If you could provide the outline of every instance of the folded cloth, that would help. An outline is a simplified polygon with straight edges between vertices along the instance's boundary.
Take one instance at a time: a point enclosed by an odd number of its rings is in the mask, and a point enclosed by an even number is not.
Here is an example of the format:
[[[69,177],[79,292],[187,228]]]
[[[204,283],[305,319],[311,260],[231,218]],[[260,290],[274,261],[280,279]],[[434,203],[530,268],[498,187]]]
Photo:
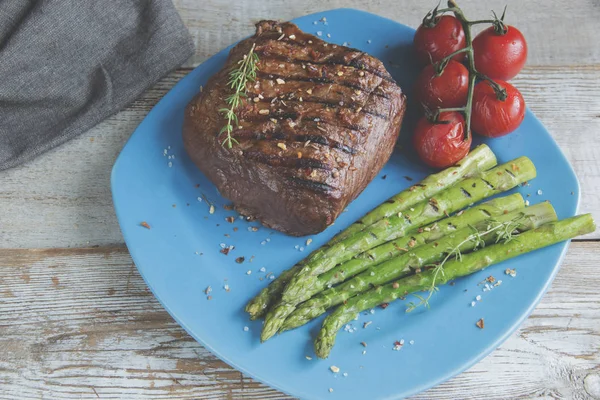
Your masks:
[[[170,0],[0,0],[0,170],[20,164],[50,149],[87,130],[124,107],[163,76],[183,63],[193,54],[194,46],[189,34]]]

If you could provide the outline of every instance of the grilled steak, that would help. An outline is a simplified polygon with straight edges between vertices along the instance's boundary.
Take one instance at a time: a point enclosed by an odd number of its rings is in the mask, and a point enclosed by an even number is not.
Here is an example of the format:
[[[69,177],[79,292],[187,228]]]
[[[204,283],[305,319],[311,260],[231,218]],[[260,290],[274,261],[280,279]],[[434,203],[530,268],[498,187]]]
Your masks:
[[[217,187],[222,195],[230,199],[240,213],[257,218],[265,225],[288,234],[298,236],[318,233],[331,224],[343,210],[367,185],[389,159],[398,136],[406,105],[405,96],[380,61],[358,50],[330,44],[302,31],[294,24],[260,21],[254,36],[241,42],[232,49],[223,69],[209,80],[207,84],[186,108],[183,135],[186,151],[197,166]],[[254,43],[259,60],[256,80],[247,85],[247,97],[236,111],[240,124],[233,132],[233,137],[239,142],[230,149],[222,145],[223,134],[219,134],[226,121],[220,109],[228,107],[225,100],[233,91],[228,85],[229,73],[250,50]]]

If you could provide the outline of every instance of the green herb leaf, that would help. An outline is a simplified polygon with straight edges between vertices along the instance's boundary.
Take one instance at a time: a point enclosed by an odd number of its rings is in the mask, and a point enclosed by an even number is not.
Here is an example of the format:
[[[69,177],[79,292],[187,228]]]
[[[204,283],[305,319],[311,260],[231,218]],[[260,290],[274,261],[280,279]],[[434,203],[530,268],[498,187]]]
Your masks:
[[[237,140],[233,138],[231,134],[235,126],[239,126],[239,121],[235,111],[242,104],[242,98],[247,98],[246,88],[247,82],[253,82],[256,77],[256,73],[258,69],[257,64],[259,61],[258,55],[254,52],[255,44],[253,44],[248,54],[237,62],[237,67],[231,70],[229,74],[229,79],[227,84],[234,92],[224,100],[228,103],[229,108],[218,109],[220,113],[224,114],[224,118],[227,120],[226,124],[219,133],[219,136],[227,132],[227,136],[222,140],[222,146],[231,149],[234,143],[239,144]]]

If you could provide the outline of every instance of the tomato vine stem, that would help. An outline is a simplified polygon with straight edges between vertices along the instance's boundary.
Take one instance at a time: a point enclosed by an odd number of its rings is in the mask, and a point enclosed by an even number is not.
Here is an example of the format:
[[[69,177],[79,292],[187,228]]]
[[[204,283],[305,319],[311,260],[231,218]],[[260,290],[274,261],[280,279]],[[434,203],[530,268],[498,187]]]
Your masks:
[[[473,39],[471,30],[471,26],[476,24],[489,23],[500,29],[504,29],[503,21],[506,9],[499,20],[494,14],[495,19],[491,20],[481,20],[469,21],[454,0],[448,0],[448,8],[440,9],[434,9],[430,17],[433,20],[440,14],[447,12],[452,12],[462,25],[464,31],[466,46],[450,54],[434,65],[437,73],[441,74],[444,68],[452,58],[458,54],[466,53],[467,59],[467,68],[469,72],[469,81],[467,98],[467,102],[464,107],[452,108],[441,108],[436,110],[433,115],[436,122],[441,112],[459,111],[464,115],[465,121],[465,134],[464,141],[468,140],[471,134],[471,120],[473,101],[474,88],[478,78],[490,82],[499,100],[506,100],[506,90],[488,77],[478,72],[475,67],[473,44]]]

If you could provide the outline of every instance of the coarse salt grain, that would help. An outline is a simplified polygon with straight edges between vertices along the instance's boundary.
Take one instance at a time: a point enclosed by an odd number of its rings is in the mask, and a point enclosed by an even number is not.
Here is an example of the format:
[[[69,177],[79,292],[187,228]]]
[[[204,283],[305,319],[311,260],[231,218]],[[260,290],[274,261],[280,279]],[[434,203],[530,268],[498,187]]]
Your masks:
[[[525,203],[526,206],[529,206],[530,204],[529,200],[526,200]]]
[[[306,359],[310,361],[311,359],[312,361],[312,357],[308,356],[305,356]]]
[[[266,269],[267,268],[263,267],[262,268],[261,267],[259,271],[264,273],[265,271],[266,273]]]
[[[482,298],[481,295],[477,295],[476,298],[477,301],[481,301]]]
[[[266,244],[266,241],[260,241],[262,242],[259,244],[264,245]]]
[[[252,273],[251,269],[250,271],[249,269],[246,274],[249,275]]]
[[[333,392],[333,388],[329,388],[329,391],[330,393]]]
[[[264,239],[268,242],[270,242],[271,239],[269,238]]]
[[[330,365],[330,370],[334,373],[338,373],[340,370],[337,366],[333,365],[331,367]]]
[[[471,307],[474,307],[476,304],[476,302],[474,301],[471,302]]]
[[[274,275],[270,275],[269,279],[272,280],[276,279],[275,278],[275,276]]]
[[[168,163],[168,167],[170,168],[174,165],[173,164],[170,160]]]
[[[223,250],[226,246],[226,244],[224,243],[220,243],[220,246]]]
[[[366,41],[368,42],[366,43],[371,44],[372,41],[370,39]]]
[[[320,36],[322,36],[322,31],[317,31],[317,35]]]
[[[311,240],[310,238],[306,240],[306,246],[309,246],[312,242],[312,238]]]
[[[248,326],[244,326],[243,330],[246,332],[249,331],[249,327]]]
[[[279,78],[276,79],[277,84],[285,84],[285,81],[283,79]]]
[[[538,196],[539,195],[542,195],[543,193],[541,189],[537,191]]]
[[[415,344],[414,343],[414,340],[410,340],[409,343],[411,345]]]
[[[296,37],[293,33],[292,35],[289,35],[289,39],[290,39],[294,40]]]
[[[347,371],[346,373],[345,371],[343,374],[344,377],[347,377],[348,375]]]
[[[331,34],[329,32],[327,35],[328,38],[331,38]]]

